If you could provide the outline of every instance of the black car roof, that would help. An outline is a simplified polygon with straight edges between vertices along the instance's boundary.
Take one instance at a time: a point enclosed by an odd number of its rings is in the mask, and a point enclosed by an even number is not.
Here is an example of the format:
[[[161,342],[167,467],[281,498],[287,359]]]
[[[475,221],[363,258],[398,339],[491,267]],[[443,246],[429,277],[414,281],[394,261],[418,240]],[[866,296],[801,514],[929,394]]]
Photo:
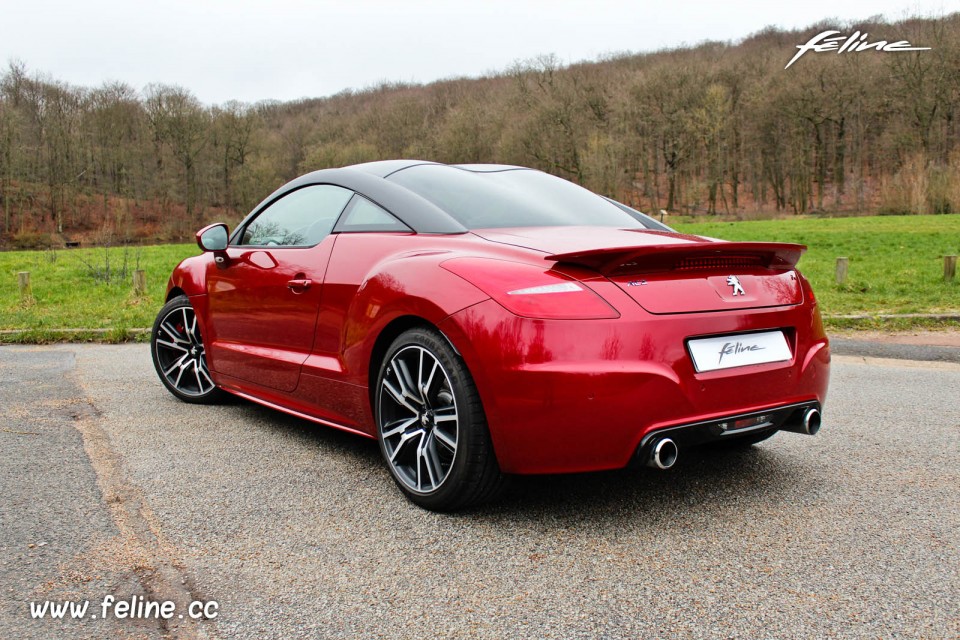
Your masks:
[[[418,165],[438,165],[442,163],[412,159],[401,159],[369,162],[344,167],[318,170],[299,177],[285,184],[265,199],[238,225],[237,230],[241,229],[249,220],[274,201],[292,191],[309,185],[320,184],[331,184],[347,188],[368,198],[390,212],[417,233],[454,234],[467,232],[466,228],[445,211],[429,201],[399,184],[385,179],[396,172]],[[503,171],[524,168],[507,165],[489,164],[462,164],[458,165],[443,165],[480,173]]]
[[[330,184],[347,188],[369,199],[388,211],[417,233],[450,234],[466,233],[467,229],[447,213],[429,201],[398,184],[384,179],[387,175],[411,166],[436,163],[413,160],[393,160],[361,164],[340,168],[323,169],[303,175],[283,185],[260,203],[238,226],[231,241],[235,242],[236,235],[253,217],[276,200],[290,192],[309,185]]]
[[[359,164],[351,165],[345,168],[353,169],[366,172],[379,177],[384,178],[398,171],[414,166],[428,164],[440,164],[434,162],[409,159],[401,159],[397,160],[392,160],[376,161]]]
[[[535,171],[524,167],[498,164],[446,164],[413,159],[402,159],[370,162],[343,167],[318,170],[299,177],[285,184],[261,202],[238,226],[231,238],[231,242],[236,242],[238,235],[250,220],[275,201],[290,192],[309,185],[328,184],[344,187],[365,197],[387,210],[416,233],[437,234],[461,234],[469,231],[464,225],[440,207],[406,187],[388,178],[395,173],[417,166],[431,165],[454,168],[475,173],[491,173],[520,170],[525,171]],[[668,228],[619,203],[614,204],[635,218],[641,217],[653,223],[654,228]]]
[[[347,168],[363,171],[379,177],[385,178],[397,172],[414,166],[425,165],[438,165],[443,164],[438,162],[407,159],[395,160],[376,161],[348,166]],[[512,165],[496,164],[476,164],[461,164],[445,165],[477,173],[490,173],[527,168]]]

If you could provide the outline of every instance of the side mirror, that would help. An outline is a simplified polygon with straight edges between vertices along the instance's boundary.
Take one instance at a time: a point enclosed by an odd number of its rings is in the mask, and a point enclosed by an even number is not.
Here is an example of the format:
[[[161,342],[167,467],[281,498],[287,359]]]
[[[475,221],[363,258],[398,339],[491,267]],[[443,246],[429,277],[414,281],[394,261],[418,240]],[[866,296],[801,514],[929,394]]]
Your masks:
[[[204,252],[216,252],[223,251],[227,248],[229,235],[227,225],[223,223],[216,223],[203,228],[196,233],[196,240],[198,245]]]

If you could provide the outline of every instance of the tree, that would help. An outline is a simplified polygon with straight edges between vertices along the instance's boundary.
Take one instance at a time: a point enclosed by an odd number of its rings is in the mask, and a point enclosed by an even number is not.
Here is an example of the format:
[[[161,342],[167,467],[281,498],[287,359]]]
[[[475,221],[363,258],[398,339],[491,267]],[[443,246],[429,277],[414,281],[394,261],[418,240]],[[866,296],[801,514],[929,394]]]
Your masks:
[[[643,76],[641,82],[634,86],[633,95],[640,109],[638,124],[641,128],[641,136],[650,139],[653,144],[652,151],[655,155],[652,165],[655,183],[662,167],[667,179],[667,192],[666,209],[673,212],[677,207],[679,196],[678,183],[688,169],[687,164],[692,158],[698,144],[697,133],[694,123],[696,110],[703,104],[703,91],[708,79],[703,70],[687,66],[680,67],[664,66],[653,70]]]
[[[232,100],[221,107],[216,107],[212,110],[213,130],[212,140],[219,159],[222,178],[223,202],[230,209],[237,211],[238,200],[234,190],[234,176],[236,172],[242,170],[251,152],[253,132],[256,125],[256,112],[248,106]]]
[[[5,94],[0,94],[0,204],[3,210],[3,227],[4,233],[9,233],[11,229],[12,210],[10,193],[13,187],[14,164],[17,159],[19,125],[16,120],[17,114]]]
[[[165,85],[149,85],[146,90],[145,106],[154,135],[154,140],[163,145],[167,145],[183,170],[184,190],[184,200],[187,217],[192,220],[197,200],[197,162],[201,152],[208,143],[210,118],[209,114],[189,91],[181,87]]]

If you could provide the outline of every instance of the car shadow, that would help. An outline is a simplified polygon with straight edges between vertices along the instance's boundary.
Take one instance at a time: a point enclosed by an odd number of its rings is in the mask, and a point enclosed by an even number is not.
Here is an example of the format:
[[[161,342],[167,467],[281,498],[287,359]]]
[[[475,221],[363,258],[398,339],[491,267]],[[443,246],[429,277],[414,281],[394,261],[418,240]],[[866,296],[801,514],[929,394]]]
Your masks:
[[[328,453],[352,458],[352,462],[365,466],[381,466],[379,448],[376,440],[328,426],[316,423],[234,396],[230,403],[236,406],[244,415],[260,424],[267,425],[271,433],[289,438],[304,446],[321,447]]]
[[[603,472],[533,476],[511,476],[502,495],[488,504],[448,514],[430,514],[409,505],[395,488],[389,487],[398,503],[411,508],[410,513],[442,518],[458,518],[506,525],[512,522],[537,520],[567,527],[598,527],[627,520],[646,520],[655,522],[701,511],[722,512],[728,509],[746,509],[752,501],[804,501],[815,498],[826,478],[821,477],[823,467],[798,457],[777,444],[778,438],[790,438],[792,434],[779,434],[769,441],[743,449],[714,449],[703,447],[684,450],[674,468],[664,471],[641,466]],[[360,477],[380,477],[384,483],[392,485],[375,440],[320,425],[249,402],[240,400],[236,409],[271,432],[306,447],[319,447],[325,455],[335,455]],[[384,486],[370,488],[372,500],[382,500]]]
[[[640,466],[605,472],[541,476],[515,476],[500,501],[478,507],[470,513],[470,517],[498,521],[535,518],[552,520],[569,527],[599,527],[628,520],[655,523],[709,513],[718,515],[728,511],[750,509],[753,503],[788,502],[803,502],[816,496],[821,482],[818,469],[785,452],[771,442],[740,450],[697,448],[685,450],[673,468],[663,471]]]

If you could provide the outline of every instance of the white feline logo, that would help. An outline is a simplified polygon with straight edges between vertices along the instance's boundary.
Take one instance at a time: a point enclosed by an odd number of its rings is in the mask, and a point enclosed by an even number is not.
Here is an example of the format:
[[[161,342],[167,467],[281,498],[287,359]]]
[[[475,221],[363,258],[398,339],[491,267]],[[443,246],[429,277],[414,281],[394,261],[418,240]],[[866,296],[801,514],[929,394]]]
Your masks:
[[[834,51],[838,54],[857,52],[861,52],[872,49],[876,51],[891,52],[931,50],[931,47],[913,47],[909,41],[901,40],[892,42],[883,40],[872,43],[868,41],[868,34],[857,31],[848,37],[835,30],[826,30],[814,36],[805,44],[795,46],[799,50],[787,64],[784,69],[788,68],[809,50],[817,53]]]
[[[745,292],[737,276],[730,275],[727,279],[727,284],[733,287],[733,296],[741,295],[745,295]]]

